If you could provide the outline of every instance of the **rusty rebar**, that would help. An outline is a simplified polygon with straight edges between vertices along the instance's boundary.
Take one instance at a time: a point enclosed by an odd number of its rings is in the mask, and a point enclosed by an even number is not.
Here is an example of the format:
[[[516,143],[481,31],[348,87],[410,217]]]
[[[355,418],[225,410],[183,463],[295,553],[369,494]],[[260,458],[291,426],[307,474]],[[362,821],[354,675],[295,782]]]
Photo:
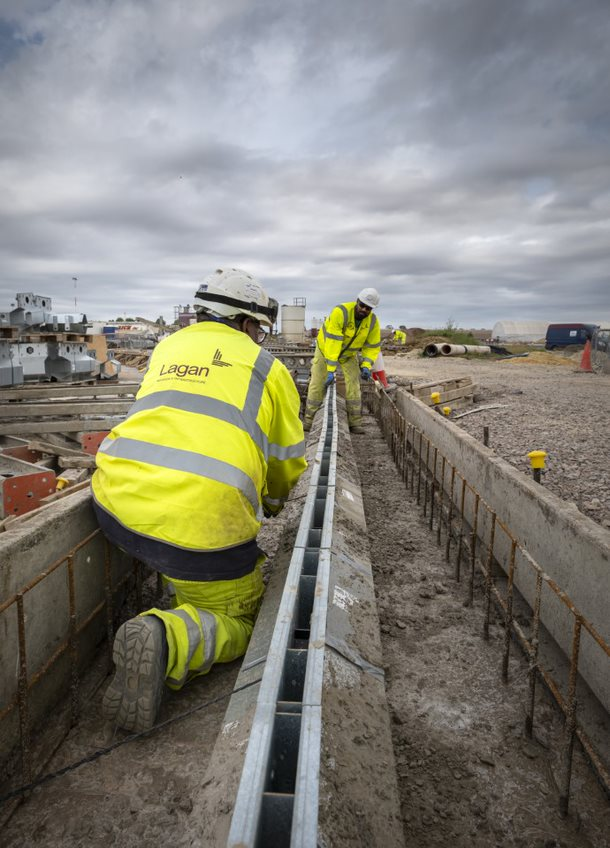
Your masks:
[[[511,637],[511,633],[513,625],[513,600],[514,578],[516,566],[516,552],[517,544],[516,540],[512,539],[509,563],[505,617],[504,651],[502,665],[502,677],[504,682],[508,682],[509,660]]]
[[[567,695],[566,716],[562,757],[563,761],[563,777],[559,800],[560,815],[565,818],[568,813],[569,797],[572,769],[574,740],[576,727],[576,719],[577,701],[576,694],[580,640],[582,624],[582,620],[578,615],[574,621],[573,637]]]
[[[490,531],[490,538],[485,578],[486,594],[485,600],[486,604],[484,623],[484,638],[489,641],[489,633],[491,610],[491,587],[493,583],[493,552],[495,539],[496,517],[496,512],[491,512],[492,520]]]
[[[106,602],[106,620],[107,642],[106,648],[107,650],[107,664],[108,672],[112,671],[113,665],[114,620],[113,605],[110,546],[109,542],[105,539],[104,574],[104,579]]]
[[[456,470],[455,466],[451,465],[451,475],[447,523],[447,534],[445,552],[445,560],[449,563],[450,555],[450,547],[453,529],[452,530],[454,505],[455,487],[455,480]]]
[[[79,701],[78,644],[76,606],[76,598],[74,574],[74,558],[70,555],[67,559],[67,574],[69,605],[69,631],[68,642],[70,658],[71,684],[70,682],[70,703],[71,727],[77,723],[80,708]]]
[[[432,480],[430,484],[430,519],[428,526],[430,530],[434,530],[434,495],[436,488],[436,464],[438,460],[438,449],[435,444],[434,449],[434,462],[432,466]]]
[[[460,502],[460,522],[456,555],[455,574],[455,578],[457,582],[460,582],[461,577],[460,573],[461,567],[461,557],[463,545],[463,539],[465,524],[465,517],[464,513],[465,507],[466,479],[462,477],[462,486]]]
[[[32,775],[30,736],[28,678],[27,665],[25,625],[24,602],[23,593],[18,593],[16,597],[18,624],[18,641],[19,657],[18,690],[19,719],[22,762],[22,770],[25,783],[30,783]]]
[[[438,515],[437,538],[437,545],[441,546],[441,528],[443,516],[444,499],[445,489],[445,481],[446,459],[444,455],[442,456],[441,471],[441,478],[439,490],[439,504]]]
[[[475,492],[475,497],[473,521],[470,546],[470,556],[471,562],[469,588],[468,603],[471,607],[474,603],[474,585],[475,575],[476,553],[478,522],[478,514],[479,510],[480,496],[478,492]]]
[[[427,506],[429,486],[430,470],[429,464],[430,454],[430,447],[431,443],[429,438],[426,437],[427,446],[426,449],[426,454],[424,468],[424,492],[423,515],[425,518],[427,514]]]
[[[528,707],[526,717],[525,727],[527,736],[531,738],[533,734],[533,730],[535,706],[535,694],[538,664],[539,642],[540,615],[542,582],[542,574],[538,573],[536,579],[536,588],[533,615],[532,624],[532,635],[530,642],[529,687]]]

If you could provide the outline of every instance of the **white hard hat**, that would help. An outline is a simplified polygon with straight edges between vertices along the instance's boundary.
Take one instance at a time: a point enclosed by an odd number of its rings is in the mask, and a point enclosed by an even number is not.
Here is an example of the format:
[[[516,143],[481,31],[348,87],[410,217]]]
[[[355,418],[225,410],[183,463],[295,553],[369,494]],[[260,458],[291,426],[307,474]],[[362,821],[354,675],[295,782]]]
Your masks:
[[[271,329],[276,321],[278,310],[278,302],[269,297],[259,281],[249,273],[240,269],[230,268],[228,269],[218,269],[207,277],[199,287],[194,297],[202,303],[196,304],[196,309],[224,318],[231,318],[241,315],[246,315],[257,320]]]
[[[358,294],[357,299],[363,304],[372,308],[376,308],[379,304],[379,295],[376,289],[372,288],[365,288]]]

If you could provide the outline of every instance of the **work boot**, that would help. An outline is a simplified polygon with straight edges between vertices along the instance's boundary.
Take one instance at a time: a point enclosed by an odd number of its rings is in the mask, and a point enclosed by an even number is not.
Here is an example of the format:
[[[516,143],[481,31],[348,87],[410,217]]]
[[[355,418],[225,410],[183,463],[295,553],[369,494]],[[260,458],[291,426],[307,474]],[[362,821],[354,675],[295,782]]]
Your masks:
[[[311,430],[312,422],[304,419],[303,424],[303,428],[304,432],[308,432]]]
[[[168,653],[164,623],[153,615],[133,618],[121,625],[116,634],[113,649],[113,658],[115,665],[115,675],[103,697],[103,713],[106,718],[125,730],[139,733],[150,729],[154,724],[163,695]]]
[[[365,430],[363,426],[359,425],[354,425],[349,428],[351,433],[360,435],[365,434]]]

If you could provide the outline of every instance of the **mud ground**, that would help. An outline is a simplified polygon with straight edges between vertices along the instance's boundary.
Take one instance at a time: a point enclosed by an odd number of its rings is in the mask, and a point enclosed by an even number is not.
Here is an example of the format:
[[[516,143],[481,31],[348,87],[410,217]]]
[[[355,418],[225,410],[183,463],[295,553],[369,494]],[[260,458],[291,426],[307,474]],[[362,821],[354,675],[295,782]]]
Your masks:
[[[453,579],[453,566],[445,562],[444,539],[441,548],[394,470],[394,462],[373,418],[366,417],[366,435],[352,437],[360,472],[381,626],[387,691],[393,726],[393,737],[406,842],[409,848],[451,845],[456,848],[605,848],[610,845],[610,806],[579,751],[575,757],[569,818],[562,820],[558,814],[558,785],[561,774],[558,753],[563,720],[544,693],[537,701],[534,739],[526,738],[524,727],[528,667],[514,646],[510,666],[510,685],[504,685],[501,678],[503,628],[495,621],[489,642],[483,640],[482,595],[468,608],[466,585]]]
[[[158,845],[171,844],[172,848],[213,848],[202,844],[200,837],[202,824],[195,812],[196,799],[204,782],[209,761],[242,661],[215,666],[207,676],[198,678],[179,692],[166,691],[158,719],[166,725],[144,737],[131,739],[129,734],[112,726],[102,715],[102,698],[110,676],[106,676],[104,660],[101,656],[98,665],[91,669],[84,685],[81,719],[69,732],[44,770],[46,775],[69,767],[67,773],[40,786],[27,795],[5,824],[9,801],[0,808],[0,848],[29,848],[40,845],[50,848],[133,848],[138,845]],[[264,522],[258,541],[269,557],[266,572],[278,548],[290,547],[294,537],[286,533],[284,512],[278,520]],[[167,606],[170,599],[156,599],[156,577],[151,575],[143,585],[143,607]],[[133,592],[116,625],[138,613]],[[97,759],[95,753],[122,741],[122,746]],[[72,765],[90,757],[91,761],[70,770]]]

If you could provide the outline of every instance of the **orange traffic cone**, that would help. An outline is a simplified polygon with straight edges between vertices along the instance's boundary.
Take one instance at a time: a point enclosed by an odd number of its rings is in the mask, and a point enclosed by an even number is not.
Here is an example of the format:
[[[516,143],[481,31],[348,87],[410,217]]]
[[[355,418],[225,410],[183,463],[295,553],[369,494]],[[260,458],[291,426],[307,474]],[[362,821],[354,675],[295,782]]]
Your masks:
[[[383,387],[387,389],[389,385],[387,379],[386,374],[384,370],[380,370],[378,371],[373,371],[372,373],[373,379],[380,382]]]
[[[580,363],[579,369],[581,372],[585,372],[592,373],[593,371],[591,363],[591,344],[589,339],[587,339],[585,344]]]

